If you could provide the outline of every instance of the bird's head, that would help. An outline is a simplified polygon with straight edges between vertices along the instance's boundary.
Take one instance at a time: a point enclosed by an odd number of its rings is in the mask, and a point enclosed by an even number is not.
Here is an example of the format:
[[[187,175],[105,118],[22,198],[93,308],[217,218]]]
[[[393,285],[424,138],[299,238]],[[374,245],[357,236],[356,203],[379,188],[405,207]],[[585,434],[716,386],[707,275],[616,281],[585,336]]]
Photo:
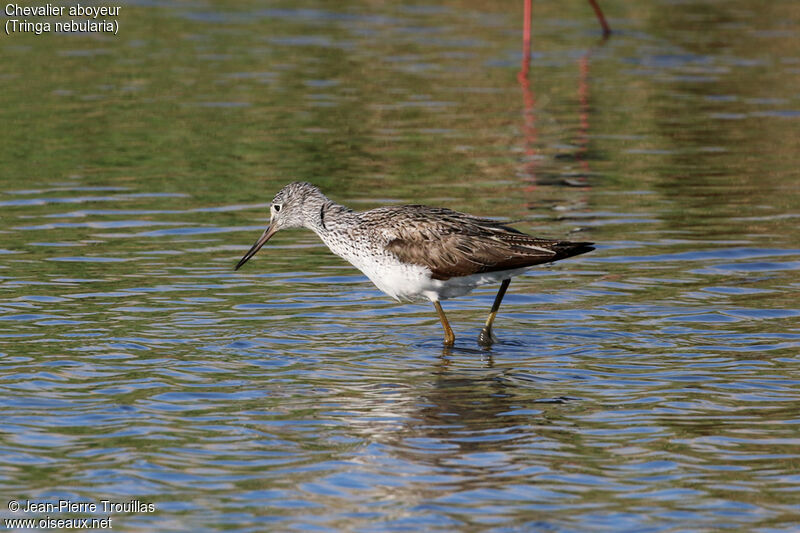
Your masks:
[[[306,182],[293,182],[283,187],[274,197],[270,206],[270,223],[259,238],[234,268],[237,270],[256,254],[265,243],[276,233],[281,229],[303,227],[309,227],[310,214],[315,210],[314,206],[327,200],[316,186]]]

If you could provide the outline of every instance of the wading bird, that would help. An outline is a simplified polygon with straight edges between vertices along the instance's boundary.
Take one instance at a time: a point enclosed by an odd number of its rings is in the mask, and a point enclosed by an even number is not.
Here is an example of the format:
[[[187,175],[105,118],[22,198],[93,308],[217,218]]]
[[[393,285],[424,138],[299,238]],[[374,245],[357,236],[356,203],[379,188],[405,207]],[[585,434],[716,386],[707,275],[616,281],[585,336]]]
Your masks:
[[[453,346],[455,337],[439,301],[467,294],[478,286],[495,282],[501,284],[488,318],[479,336],[478,343],[489,347],[495,340],[492,330],[493,322],[512,277],[523,273],[534,265],[551,262],[591,251],[593,243],[560,241],[533,237],[494,220],[481,218],[444,208],[413,205],[381,207],[358,213],[329,199],[315,186],[306,182],[294,182],[283,187],[272,200],[270,224],[236,266],[236,271],[256,254],[269,239],[281,229],[303,227],[314,231],[332,252],[346,260],[361,271],[383,292],[399,301],[431,300],[444,329],[444,345]]]

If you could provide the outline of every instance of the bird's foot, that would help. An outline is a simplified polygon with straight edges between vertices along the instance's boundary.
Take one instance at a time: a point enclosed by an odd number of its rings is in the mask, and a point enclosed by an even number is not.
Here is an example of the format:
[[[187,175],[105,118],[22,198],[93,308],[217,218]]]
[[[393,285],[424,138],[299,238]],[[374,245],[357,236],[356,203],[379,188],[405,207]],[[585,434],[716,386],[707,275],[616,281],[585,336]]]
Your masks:
[[[493,332],[491,328],[484,327],[481,331],[478,338],[478,344],[484,347],[490,347],[497,339]]]

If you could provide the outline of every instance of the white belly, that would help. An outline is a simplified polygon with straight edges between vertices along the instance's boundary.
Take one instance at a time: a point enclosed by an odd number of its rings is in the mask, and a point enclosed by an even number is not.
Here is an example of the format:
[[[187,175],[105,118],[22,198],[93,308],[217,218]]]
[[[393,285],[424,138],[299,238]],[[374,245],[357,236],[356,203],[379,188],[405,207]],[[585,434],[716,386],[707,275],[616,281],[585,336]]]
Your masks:
[[[441,280],[432,279],[430,269],[424,266],[403,263],[390,253],[375,253],[375,247],[371,247],[368,242],[351,242],[346,245],[337,234],[320,235],[329,249],[352,264],[367,276],[382,292],[399,301],[418,301],[423,300],[437,301],[460,296],[469,293],[478,286],[498,282],[524,273],[528,268],[476,274]]]
[[[369,261],[350,261],[353,265],[364,273],[382,292],[400,301],[417,301],[424,300],[437,301],[460,296],[468,293],[479,286],[492,283],[498,283],[505,279],[524,273],[528,268],[518,269],[507,271],[484,273],[452,278],[445,280],[432,279],[430,270],[425,266],[405,264],[395,260],[378,263]]]

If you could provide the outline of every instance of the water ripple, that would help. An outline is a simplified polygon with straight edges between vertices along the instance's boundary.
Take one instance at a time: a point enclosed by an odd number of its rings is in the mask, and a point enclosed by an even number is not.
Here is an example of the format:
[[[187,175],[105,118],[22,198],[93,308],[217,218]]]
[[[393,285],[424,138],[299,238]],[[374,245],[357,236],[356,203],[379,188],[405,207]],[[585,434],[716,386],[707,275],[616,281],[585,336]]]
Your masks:
[[[632,3],[610,20],[616,34],[603,44],[587,6],[538,3],[530,84],[519,84],[519,16],[491,3],[416,6],[375,3],[271,8],[136,0],[129,7],[158,18],[165,34],[181,36],[163,47],[130,18],[124,39],[96,46],[82,37],[61,55],[62,70],[30,68],[52,63],[47,46],[8,44],[1,78],[27,82],[5,85],[7,124],[48,124],[48,128],[6,128],[0,243],[0,478],[4,494],[21,501],[132,499],[154,502],[156,513],[115,513],[114,527],[122,530],[531,531],[795,531],[798,524],[800,347],[797,224],[796,69],[797,32],[788,31],[786,5],[757,10],[734,1],[675,9]],[[311,232],[281,232],[240,272],[232,268],[266,224],[271,194],[289,179],[313,179],[335,199],[360,208],[425,201],[496,218],[535,234],[599,242],[595,252],[515,277],[494,326],[498,341],[490,350],[476,344],[497,287],[443,302],[457,337],[454,347],[442,347],[442,328],[431,304],[396,304],[378,292],[365,277],[328,252]]]

